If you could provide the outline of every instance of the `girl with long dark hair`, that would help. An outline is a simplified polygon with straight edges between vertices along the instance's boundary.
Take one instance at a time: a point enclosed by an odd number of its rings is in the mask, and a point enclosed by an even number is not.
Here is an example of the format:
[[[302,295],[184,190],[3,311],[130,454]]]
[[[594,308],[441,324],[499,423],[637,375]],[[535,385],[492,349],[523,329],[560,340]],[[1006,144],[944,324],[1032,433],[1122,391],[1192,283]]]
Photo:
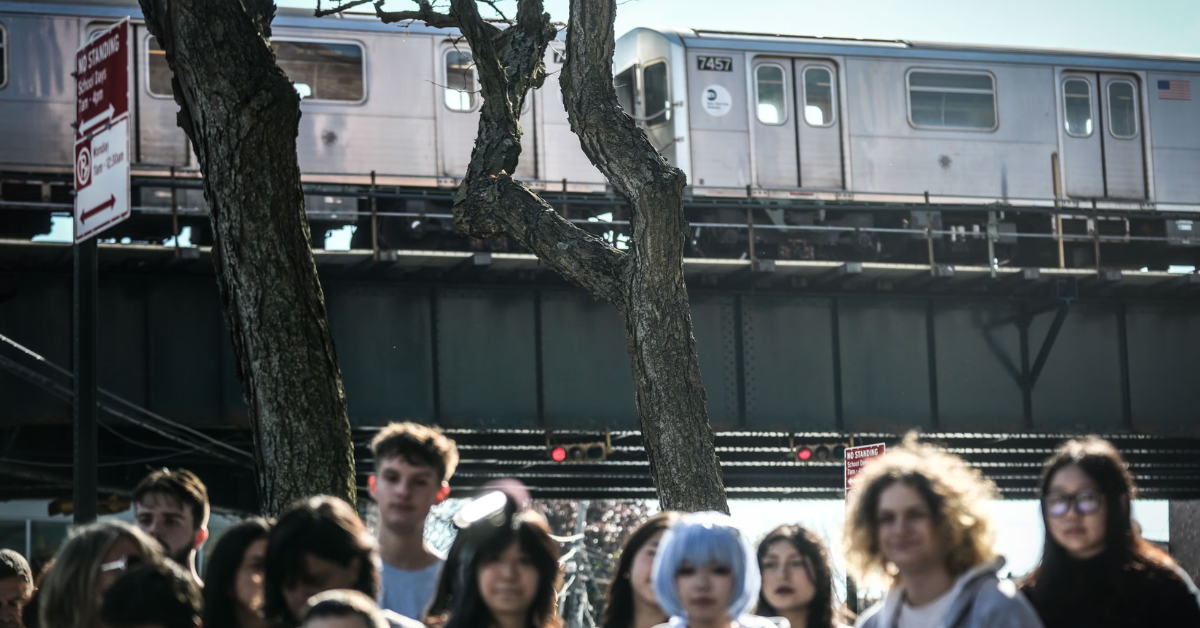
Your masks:
[[[205,626],[233,628],[265,628],[267,623],[263,615],[263,582],[265,567],[265,556],[271,525],[263,518],[250,518],[225,531],[208,558],[204,578],[206,585],[203,592]]]
[[[549,527],[544,517],[531,510],[519,510],[511,498],[499,491],[483,495],[463,509],[470,520],[455,521],[461,528],[442,574],[437,593],[425,622],[433,628],[559,628],[561,623],[556,614],[556,588],[559,572],[559,548],[549,533]],[[451,601],[451,607],[447,612],[439,601]]]
[[[782,525],[771,531],[758,545],[757,558],[762,578],[762,586],[758,601],[756,613],[761,616],[781,616],[789,621],[791,628],[830,628],[834,627],[832,571],[824,546],[814,533],[798,525]]]
[[[1042,562],[1021,587],[1031,600],[1047,628],[1100,628],[1200,626],[1200,594],[1189,578],[1167,554],[1141,538],[1131,519],[1131,501],[1136,495],[1136,487],[1117,450],[1110,443],[1097,437],[1066,442],[1045,464],[1038,490],[1046,530]]]
[[[623,547],[608,590],[606,603],[600,628],[651,628],[668,620],[666,613],[659,606],[651,577],[654,559],[660,542],[668,527],[680,517],[678,513],[667,511],[650,517],[629,536]]]
[[[295,503],[281,515],[270,533],[266,549],[263,587],[264,593],[264,614],[269,624],[277,628],[294,628],[298,626],[310,598],[322,592],[338,589],[356,590],[373,599],[378,598],[380,561],[376,543],[353,508],[341,499],[329,496],[315,496]],[[421,628],[420,623],[392,612],[385,611],[384,615],[393,628]]]

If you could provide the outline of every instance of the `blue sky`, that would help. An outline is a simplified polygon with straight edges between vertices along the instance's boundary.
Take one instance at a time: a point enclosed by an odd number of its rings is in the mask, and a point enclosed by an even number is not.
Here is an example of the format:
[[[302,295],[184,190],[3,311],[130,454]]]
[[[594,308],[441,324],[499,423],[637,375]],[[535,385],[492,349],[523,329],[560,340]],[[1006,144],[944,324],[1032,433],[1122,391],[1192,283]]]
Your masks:
[[[1007,0],[1003,2],[970,0],[746,0],[737,4],[723,0],[618,0],[617,35],[639,26],[662,26],[796,34],[1124,51],[1129,52],[1200,55],[1200,2],[1193,0]],[[545,0],[545,7],[557,21],[567,20],[569,0]],[[316,0],[277,0],[281,6],[314,7]],[[388,0],[387,8],[396,10],[414,7],[412,0]],[[503,0],[498,4],[508,12],[515,4],[514,0]],[[335,0],[323,0],[329,7]]]

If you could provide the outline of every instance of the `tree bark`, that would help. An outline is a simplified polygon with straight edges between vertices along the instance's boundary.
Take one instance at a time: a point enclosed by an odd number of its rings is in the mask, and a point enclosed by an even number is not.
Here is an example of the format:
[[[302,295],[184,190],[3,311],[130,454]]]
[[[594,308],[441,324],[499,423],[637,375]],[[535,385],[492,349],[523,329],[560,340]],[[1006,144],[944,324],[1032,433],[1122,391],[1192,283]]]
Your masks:
[[[615,0],[572,0],[566,62],[563,74],[563,97],[572,127],[589,159],[630,203],[633,229],[629,252],[621,251],[566,221],[545,201],[507,173],[514,172],[521,154],[519,113],[529,89],[540,87],[545,76],[544,55],[556,33],[540,0],[519,0],[516,19],[505,30],[488,23],[480,15],[475,0],[452,0],[447,14],[434,13],[428,0],[415,0],[420,10],[395,13],[377,11],[384,21],[419,20],[438,26],[457,26],[470,46],[480,78],[483,101],[477,139],[468,170],[455,198],[454,217],[459,232],[479,236],[503,233],[515,238],[560,274],[614,305],[624,320],[643,439],[662,508],[687,511],[712,510],[728,512],[722,474],[707,413],[683,270],[687,225],[683,212],[684,173],[669,165],[620,106],[614,90],[611,64],[615,45]]]
[[[621,279],[622,293],[616,304],[624,318],[642,430],[651,468],[664,508],[728,511],[722,476],[708,416],[685,281],[683,259],[689,228],[683,212],[684,173],[667,162],[619,105],[613,85],[612,63],[615,47],[616,0],[572,0],[567,39],[567,59],[562,75],[563,97],[571,125],[589,159],[630,203],[633,238]]]
[[[295,500],[314,494],[330,494],[355,503],[356,486],[352,444],[345,397],[322,292],[313,259],[301,185],[296,144],[300,114],[299,96],[276,62],[268,41],[275,6],[271,0],[139,0],[149,29],[161,45],[174,75],[173,92],[181,109],[177,120],[191,141],[201,169],[214,234],[213,257],[224,318],[232,338],[237,368],[254,433],[259,499],[264,515],[275,515]]]

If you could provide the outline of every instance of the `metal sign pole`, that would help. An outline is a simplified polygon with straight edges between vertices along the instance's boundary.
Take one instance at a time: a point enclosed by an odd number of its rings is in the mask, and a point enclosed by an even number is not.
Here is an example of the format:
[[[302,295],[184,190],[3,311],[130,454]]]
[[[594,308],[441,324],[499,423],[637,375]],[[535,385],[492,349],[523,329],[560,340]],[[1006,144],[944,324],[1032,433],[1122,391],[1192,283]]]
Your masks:
[[[74,246],[74,328],[73,341],[74,393],[75,406],[74,411],[73,494],[74,524],[79,525],[95,521],[97,516],[97,383],[96,375],[97,317],[97,241],[93,236]]]
[[[128,17],[86,43],[76,52],[74,76],[76,80],[74,262],[74,322],[73,345],[74,389],[73,512],[76,525],[95,521],[98,512],[97,391],[97,235],[130,217],[130,106],[134,73],[130,21]]]

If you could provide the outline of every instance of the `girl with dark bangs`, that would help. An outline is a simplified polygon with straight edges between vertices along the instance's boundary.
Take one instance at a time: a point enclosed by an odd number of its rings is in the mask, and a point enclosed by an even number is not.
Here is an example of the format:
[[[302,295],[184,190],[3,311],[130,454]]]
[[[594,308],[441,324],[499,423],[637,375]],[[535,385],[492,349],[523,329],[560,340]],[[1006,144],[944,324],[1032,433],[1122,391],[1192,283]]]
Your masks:
[[[375,541],[353,508],[341,499],[328,496],[316,496],[295,503],[282,514],[269,536],[265,559],[264,596],[264,614],[269,624],[277,628],[294,628],[298,626],[310,598],[325,591],[343,589],[358,591],[377,600],[380,580],[379,571],[380,561]],[[385,610],[385,617],[394,628],[421,628],[421,623]]]
[[[1041,563],[1022,586],[1047,628],[1123,628],[1200,626],[1200,594],[1189,578],[1167,554],[1141,538],[1131,519],[1131,502],[1137,490],[1117,450],[1107,441],[1095,438],[1068,441],[1046,462],[1038,488],[1046,534]]]
[[[497,492],[483,495],[462,510],[484,510],[487,514],[462,526],[440,578],[438,589],[425,621],[432,628],[560,628],[561,623],[556,614],[556,589],[559,573],[559,548],[549,533],[549,526],[542,516],[531,510],[518,511],[511,498]]]
[[[659,543],[669,526],[680,518],[678,513],[667,511],[650,517],[630,535],[622,549],[608,592],[606,604],[599,628],[650,628],[668,621],[668,617],[658,603],[652,578],[653,564]]]
[[[758,545],[757,558],[762,578],[762,586],[758,601],[756,615],[772,617],[777,616],[786,618],[792,628],[834,628],[832,572],[824,546],[814,533],[797,525],[783,525],[770,532]]]
[[[270,524],[264,519],[255,517],[244,521],[226,531],[221,537],[208,560],[204,575],[205,587],[203,591],[204,605],[203,625],[216,627],[241,628],[266,628],[267,624],[263,614],[263,578],[267,540],[270,532]]]

